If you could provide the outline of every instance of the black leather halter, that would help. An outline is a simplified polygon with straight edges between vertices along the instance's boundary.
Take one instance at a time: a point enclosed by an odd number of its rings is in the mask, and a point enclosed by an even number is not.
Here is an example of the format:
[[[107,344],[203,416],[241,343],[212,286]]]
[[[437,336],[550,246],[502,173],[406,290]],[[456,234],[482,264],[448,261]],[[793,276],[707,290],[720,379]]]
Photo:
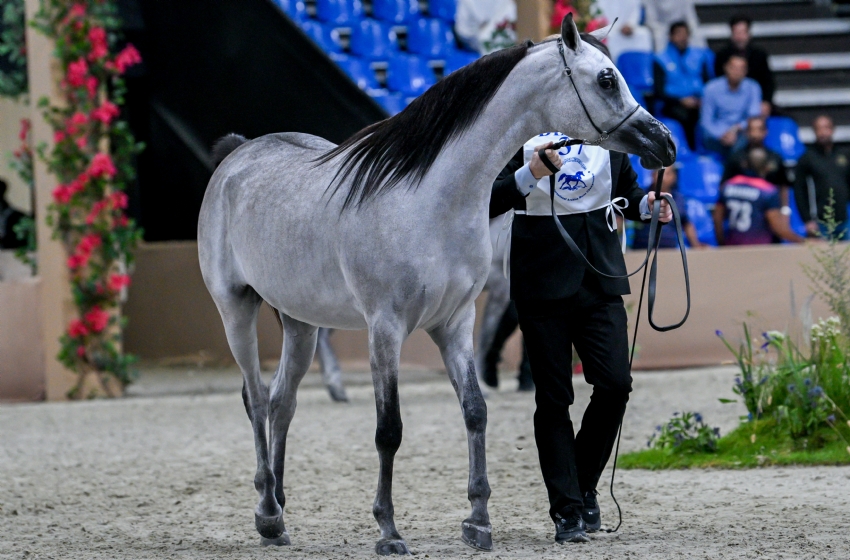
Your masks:
[[[619,128],[633,115],[637,112],[640,107],[637,103],[630,111],[618,124],[607,130],[601,129],[595,122],[589,112],[572,77],[572,71],[566,60],[563,41],[560,37],[557,41],[559,53],[564,64],[564,73],[568,76],[580,103],[587,117],[594,128],[599,134],[599,138],[595,141],[590,141],[584,140],[575,143],[582,143],[588,145],[598,145],[609,138],[610,134]]]

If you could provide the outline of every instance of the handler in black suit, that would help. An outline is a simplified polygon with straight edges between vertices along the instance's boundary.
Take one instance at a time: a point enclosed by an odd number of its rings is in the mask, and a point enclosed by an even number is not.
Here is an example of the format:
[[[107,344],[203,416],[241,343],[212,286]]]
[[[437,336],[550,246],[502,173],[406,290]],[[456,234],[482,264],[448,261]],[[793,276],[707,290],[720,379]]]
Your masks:
[[[535,435],[544,482],[547,489],[558,542],[587,542],[586,531],[593,532],[601,526],[596,486],[612,450],[632,385],[628,361],[627,315],[621,295],[630,293],[628,280],[598,277],[570,252],[551,218],[548,172],[536,150],[566,137],[557,133],[548,133],[531,140],[519,151],[493,184],[490,206],[490,218],[514,210],[510,256],[511,297],[515,301],[536,387]],[[546,152],[557,168],[555,207],[560,221],[592,264],[599,270],[614,275],[625,275],[624,246],[617,232],[617,214],[633,220],[648,219],[654,193],[647,194],[642,190],[626,155],[596,147],[579,145]],[[582,360],[585,378],[593,387],[591,401],[582,420],[581,429],[576,437],[568,409],[575,399],[572,385],[572,344]],[[668,205],[662,202],[661,222],[668,222],[673,215]]]

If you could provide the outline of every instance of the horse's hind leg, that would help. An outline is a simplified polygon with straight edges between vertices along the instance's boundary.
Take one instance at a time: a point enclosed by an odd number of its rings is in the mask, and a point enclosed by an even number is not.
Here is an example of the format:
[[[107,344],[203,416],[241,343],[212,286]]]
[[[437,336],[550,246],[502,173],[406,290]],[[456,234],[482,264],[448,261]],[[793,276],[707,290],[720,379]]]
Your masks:
[[[487,475],[485,441],[485,435],[487,419],[487,408],[476,378],[472,338],[473,338],[474,308],[470,307],[450,325],[436,328],[428,333],[439,347],[451,381],[457,393],[468,435],[469,463],[468,496],[472,506],[471,516],[462,522],[462,540],[473,547],[484,550],[492,550],[491,527],[487,507],[490,491]]]
[[[347,402],[348,398],[342,381],[340,368],[336,356],[330,343],[330,336],[333,329],[323,328],[319,328],[318,335],[317,355],[319,359],[324,382],[332,399],[337,402]]]
[[[285,496],[283,487],[285,454],[287,433],[294,415],[296,406],[296,393],[299,385],[311,364],[316,346],[317,328],[280,313],[284,330],[284,343],[281,361],[270,388],[269,418],[272,468],[276,483],[275,498],[281,508],[285,507]],[[263,544],[289,544],[288,535],[284,532],[285,541],[268,541]]]
[[[373,512],[381,532],[381,538],[376,545],[376,552],[381,555],[398,554],[410,554],[407,546],[395,527],[392,497],[392,479],[394,458],[402,439],[402,422],[400,414],[398,390],[398,369],[401,346],[404,336],[401,328],[392,321],[386,322],[378,320],[370,322],[369,331],[370,353],[377,412],[376,446],[379,456],[379,478]]]
[[[256,319],[262,300],[250,286],[234,287],[210,291],[221,314],[230,348],[244,376],[243,397],[245,407],[253,428],[258,465],[254,481],[259,497],[259,502],[255,510],[255,524],[260,535],[267,539],[280,539],[285,533],[281,508],[275,498],[275,478],[270,465],[266,431],[269,403],[269,391],[261,380],[256,328]]]

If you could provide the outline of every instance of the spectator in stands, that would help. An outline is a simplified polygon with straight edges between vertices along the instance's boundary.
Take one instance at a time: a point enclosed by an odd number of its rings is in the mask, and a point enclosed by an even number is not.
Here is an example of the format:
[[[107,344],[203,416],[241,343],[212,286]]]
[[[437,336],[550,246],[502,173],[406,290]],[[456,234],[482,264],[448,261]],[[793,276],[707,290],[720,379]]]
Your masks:
[[[705,85],[700,116],[700,126],[702,130],[704,144],[707,149],[720,153],[725,160],[733,150],[742,148],[747,144],[747,137],[742,133],[749,118],[759,116],[761,111],[761,89],[757,82],[747,77],[747,61],[743,56],[732,55],[724,66],[724,76],[713,79]]]
[[[6,196],[7,186],[6,182],[0,179],[0,249],[15,249],[25,245],[26,241],[18,238],[14,228],[26,215],[12,207],[6,200]]]
[[[690,34],[688,26],[684,21],[678,21],[671,24],[669,31],[669,42],[666,49],[657,55],[654,67],[655,89],[655,98],[662,102],[661,114],[681,122],[689,143],[694,148],[696,127],[699,120],[701,101],[705,85],[713,76],[712,56],[711,50],[689,46]]]
[[[645,0],[644,4],[645,12],[645,25],[651,29],[654,38],[655,50],[660,52],[666,48],[664,39],[670,26],[676,22],[684,22],[692,32],[691,45],[698,47],[706,47],[705,42],[698,30],[699,26],[699,21],[697,17],[694,0]]]
[[[780,188],[781,198],[784,206],[788,204],[788,195],[787,190],[790,186],[788,170],[779,154],[765,147],[764,142],[767,135],[767,126],[766,121],[762,116],[748,118],[745,132],[747,143],[745,147],[732,153],[726,163],[721,181],[724,182],[737,175],[759,176],[757,172],[749,166],[749,151],[754,148],[761,148],[766,151],[768,159],[766,174],[763,178]]]
[[[617,24],[607,35],[606,44],[612,56],[612,60],[616,63],[621,53],[628,51],[650,52],[654,51],[652,33],[648,28],[640,24],[641,18],[641,0],[597,0],[596,6],[600,9],[606,25],[610,25],[618,18]]]
[[[715,62],[715,74],[720,75],[726,63],[732,55],[742,56],[747,60],[748,66],[747,76],[757,82],[761,88],[762,99],[761,106],[761,113],[764,118],[770,116],[772,109],[772,101],[775,88],[775,82],[773,73],[769,66],[767,52],[752,43],[750,30],[752,22],[748,16],[738,15],[730,20],[731,37],[729,42],[717,52]]]
[[[767,152],[764,148],[757,147],[750,150],[748,166],[760,176],[756,177],[741,175],[735,176],[721,185],[720,195],[713,214],[716,238],[719,245],[739,245],[768,244],[773,242],[774,236],[790,242],[801,243],[806,240],[789,228],[788,221],[782,214],[778,188],[761,177],[767,174],[769,160]],[[728,226],[724,228],[724,222],[728,222]]]
[[[517,10],[514,0],[459,0],[457,4],[454,30],[457,38],[463,46],[484,55],[516,44],[516,30]]]
[[[703,248],[707,247],[698,239],[696,230],[684,210],[686,206],[685,201],[678,189],[678,175],[676,167],[671,167],[666,169],[663,179],[661,190],[665,193],[671,193],[677,206],[681,211],[681,223],[689,245],[693,248]],[[633,249],[645,249],[649,241],[649,224],[642,222],[634,222],[635,234],[633,245]],[[678,242],[674,227],[662,227],[659,243],[659,248],[678,248]],[[653,174],[653,186],[657,180],[657,170]]]
[[[850,238],[850,223],[848,219],[847,206],[850,196],[850,151],[836,148],[833,143],[834,123],[828,115],[820,115],[812,122],[817,142],[813,146],[808,148],[798,162],[794,187],[797,206],[803,219],[807,220],[806,227],[807,234],[811,236],[830,234],[824,224],[820,223],[825,217],[825,207],[833,200],[834,218],[838,225],[833,234],[846,240]]]

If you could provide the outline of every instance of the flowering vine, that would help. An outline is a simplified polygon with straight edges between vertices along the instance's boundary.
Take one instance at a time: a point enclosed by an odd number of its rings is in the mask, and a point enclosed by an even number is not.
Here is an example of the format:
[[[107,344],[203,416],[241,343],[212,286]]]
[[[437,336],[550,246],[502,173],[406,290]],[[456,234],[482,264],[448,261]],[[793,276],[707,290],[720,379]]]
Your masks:
[[[30,139],[31,123],[30,119],[22,119],[19,135],[20,145],[18,149],[14,151],[10,162],[11,166],[17,173],[32,195],[34,187],[34,177],[32,144]],[[16,237],[24,242],[15,252],[16,256],[23,262],[31,267],[33,274],[37,273],[37,262],[35,258],[36,242],[36,228],[34,219],[30,216],[25,216],[13,228]]]
[[[82,399],[83,384],[88,374],[95,374],[104,392],[112,396],[110,376],[123,387],[133,380],[131,365],[133,357],[123,353],[121,345],[122,322],[119,311],[123,294],[131,282],[127,271],[132,263],[134,249],[142,234],[125,213],[128,201],[124,188],[135,177],[131,157],[143,148],[135,142],[126,122],[119,120],[124,88],[122,76],[129,67],[142,61],[138,52],[131,44],[112,55],[118,25],[112,0],[44,0],[34,23],[35,27],[55,42],[55,54],[63,74],[60,84],[63,104],[54,106],[44,97],[38,103],[53,131],[53,147],[39,146],[38,151],[58,180],[46,220],[65,247],[77,317],[70,322],[62,339],[58,360],[78,374],[78,381],[68,396]]]

